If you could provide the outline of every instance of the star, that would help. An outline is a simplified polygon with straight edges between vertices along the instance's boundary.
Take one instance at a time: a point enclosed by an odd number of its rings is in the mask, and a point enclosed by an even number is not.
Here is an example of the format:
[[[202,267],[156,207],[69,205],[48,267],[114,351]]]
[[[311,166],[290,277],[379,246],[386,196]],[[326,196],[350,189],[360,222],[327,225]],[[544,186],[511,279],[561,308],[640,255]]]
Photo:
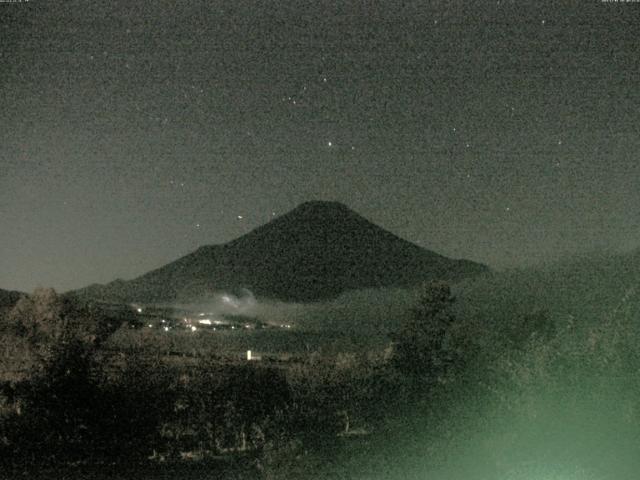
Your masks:
[[[326,144],[330,147],[334,146],[332,145],[334,144],[330,141]]]

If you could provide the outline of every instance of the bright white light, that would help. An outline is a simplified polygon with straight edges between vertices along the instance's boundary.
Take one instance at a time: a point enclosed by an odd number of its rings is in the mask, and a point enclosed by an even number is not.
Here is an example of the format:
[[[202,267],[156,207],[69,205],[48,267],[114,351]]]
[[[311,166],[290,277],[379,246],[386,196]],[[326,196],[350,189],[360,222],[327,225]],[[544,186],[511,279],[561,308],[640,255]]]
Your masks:
[[[238,309],[239,305],[238,300],[229,295],[225,294],[221,296],[221,300],[226,304],[231,306]]]
[[[152,324],[148,324],[148,327],[151,328],[154,326]]]
[[[213,322],[209,319],[203,319],[198,321],[199,324],[207,325],[211,325],[212,323]]]
[[[164,329],[165,332],[169,331],[169,328],[165,326]]]
[[[197,328],[196,326],[191,326],[191,331],[194,332],[198,329]]]
[[[138,313],[142,313],[143,309],[142,308],[138,308],[136,309]]]

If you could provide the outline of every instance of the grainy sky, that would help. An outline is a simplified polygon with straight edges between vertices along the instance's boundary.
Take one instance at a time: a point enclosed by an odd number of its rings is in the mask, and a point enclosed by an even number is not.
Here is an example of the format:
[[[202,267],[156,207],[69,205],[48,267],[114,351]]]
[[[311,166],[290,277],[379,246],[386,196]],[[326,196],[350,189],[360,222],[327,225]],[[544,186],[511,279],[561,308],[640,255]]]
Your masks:
[[[631,248],[639,245],[640,153],[640,3],[587,0],[578,2],[502,1],[178,1],[33,0],[0,4],[0,288],[30,290],[40,284],[62,290],[136,276],[207,244],[226,242],[309,199],[339,200],[374,222],[404,238],[446,255],[481,261],[497,268],[535,263],[594,248]]]

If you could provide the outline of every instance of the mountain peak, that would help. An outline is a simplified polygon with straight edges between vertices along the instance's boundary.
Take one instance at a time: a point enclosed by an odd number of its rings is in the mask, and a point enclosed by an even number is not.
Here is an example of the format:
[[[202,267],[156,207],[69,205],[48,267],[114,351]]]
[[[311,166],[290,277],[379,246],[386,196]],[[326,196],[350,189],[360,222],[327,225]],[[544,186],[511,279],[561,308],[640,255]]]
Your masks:
[[[347,211],[351,212],[351,210],[344,204],[337,201],[315,200],[310,200],[302,203],[295,208],[292,212],[299,210],[320,210]]]
[[[317,217],[326,218],[341,218],[351,216],[360,216],[344,204],[336,201],[330,201],[315,200],[302,203],[283,216],[294,219],[311,217],[315,218]]]
[[[450,259],[411,243],[376,225],[340,202],[315,200],[303,203],[281,216],[224,245],[203,247],[176,261],[133,280],[120,288],[128,301],[165,301],[196,296],[208,292],[247,288],[258,296],[288,301],[312,301],[334,297],[345,291],[365,288],[410,286],[433,279],[441,279],[453,281],[485,271],[486,267],[475,263]]]

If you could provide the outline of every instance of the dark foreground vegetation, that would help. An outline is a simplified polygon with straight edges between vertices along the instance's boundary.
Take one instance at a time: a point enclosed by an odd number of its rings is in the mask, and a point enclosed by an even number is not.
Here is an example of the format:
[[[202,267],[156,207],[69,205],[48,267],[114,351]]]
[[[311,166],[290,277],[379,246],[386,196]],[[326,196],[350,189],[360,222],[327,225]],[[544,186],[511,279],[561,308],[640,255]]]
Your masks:
[[[144,341],[141,332],[128,333],[90,306],[42,289],[22,299],[2,317],[0,397],[0,471],[3,478],[192,479],[227,478],[302,478],[618,479],[633,478],[640,467],[640,357],[632,286],[595,322],[580,322],[572,316],[537,308],[524,312],[512,301],[511,315],[470,301],[477,289],[462,286],[457,300],[446,283],[426,284],[412,314],[390,334],[387,348],[381,351],[329,353],[318,351],[287,360],[254,362],[221,359],[218,351],[182,356]],[[119,327],[118,335],[140,335],[137,346],[119,350],[112,334]]]

